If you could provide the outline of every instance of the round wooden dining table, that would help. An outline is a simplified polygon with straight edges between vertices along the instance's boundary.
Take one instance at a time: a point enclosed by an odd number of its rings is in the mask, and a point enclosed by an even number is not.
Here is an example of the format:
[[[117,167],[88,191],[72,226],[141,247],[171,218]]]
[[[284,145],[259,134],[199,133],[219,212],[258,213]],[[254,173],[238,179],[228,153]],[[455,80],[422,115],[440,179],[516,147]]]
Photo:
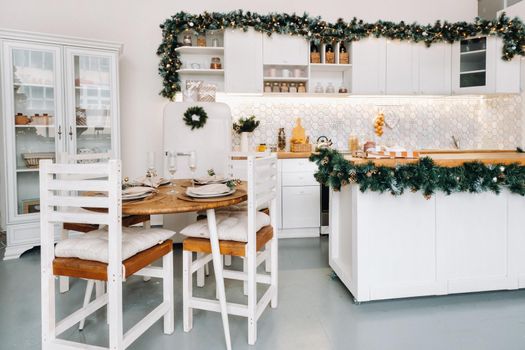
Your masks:
[[[224,197],[208,198],[192,198],[185,195],[187,187],[192,186],[191,180],[185,179],[174,181],[174,185],[168,185],[159,187],[158,192],[145,199],[136,201],[123,202],[122,207],[122,214],[131,216],[140,215],[150,215],[201,212],[206,211],[214,270],[216,279],[217,290],[221,311],[222,320],[226,339],[227,349],[231,349],[231,343],[223,274],[223,262],[221,258],[217,228],[215,209],[222,208],[238,204],[247,200],[246,182],[241,182],[237,187],[235,193]]]

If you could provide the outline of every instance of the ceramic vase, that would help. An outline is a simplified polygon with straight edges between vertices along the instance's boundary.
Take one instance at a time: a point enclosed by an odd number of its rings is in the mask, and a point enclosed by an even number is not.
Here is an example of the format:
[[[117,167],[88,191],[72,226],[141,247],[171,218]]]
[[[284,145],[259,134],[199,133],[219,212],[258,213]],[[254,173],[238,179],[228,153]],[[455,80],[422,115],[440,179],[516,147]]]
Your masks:
[[[242,132],[241,135],[241,152],[249,152],[249,135],[252,133],[246,132]]]

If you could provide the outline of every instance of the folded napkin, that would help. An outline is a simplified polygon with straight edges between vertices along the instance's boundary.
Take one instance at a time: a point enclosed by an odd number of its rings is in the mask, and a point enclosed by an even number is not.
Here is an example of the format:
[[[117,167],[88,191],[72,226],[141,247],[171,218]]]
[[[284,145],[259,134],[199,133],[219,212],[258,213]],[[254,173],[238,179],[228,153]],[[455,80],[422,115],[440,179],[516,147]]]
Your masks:
[[[189,191],[194,194],[199,195],[213,195],[218,194],[225,193],[230,191],[230,189],[227,185],[223,184],[208,184],[210,185],[206,185],[198,187],[194,187],[188,188],[188,192]]]
[[[150,187],[140,186],[135,186],[133,187],[129,187],[122,191],[122,196],[125,197],[141,195],[142,194],[156,192],[155,188]]]
[[[196,182],[201,183],[206,183],[223,182],[225,179],[225,177],[221,175],[214,175],[212,176],[206,176],[198,178],[195,179]]]
[[[135,183],[138,184],[145,186],[156,188],[158,187],[165,182],[165,179],[159,176],[151,177],[144,176],[136,180]]]

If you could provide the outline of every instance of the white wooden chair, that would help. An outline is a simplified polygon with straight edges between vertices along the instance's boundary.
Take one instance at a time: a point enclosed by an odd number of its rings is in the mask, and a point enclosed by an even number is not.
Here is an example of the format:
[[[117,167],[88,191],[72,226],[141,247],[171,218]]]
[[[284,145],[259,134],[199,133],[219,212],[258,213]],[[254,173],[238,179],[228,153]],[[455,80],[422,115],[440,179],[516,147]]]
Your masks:
[[[247,166],[247,180],[248,204],[246,213],[247,217],[247,242],[220,240],[221,233],[219,229],[219,251],[213,251],[209,239],[189,237],[183,241],[183,323],[185,332],[189,332],[193,326],[193,309],[199,309],[218,312],[225,312],[218,301],[193,297],[192,292],[193,274],[201,268],[210,260],[210,253],[216,259],[215,255],[228,255],[244,257],[246,263],[243,271],[223,270],[223,277],[247,282],[247,305],[228,303],[226,308],[228,313],[248,318],[248,343],[252,345],[256,343],[257,333],[257,321],[266,307],[271,303],[272,308],[277,307],[278,297],[278,265],[276,217],[277,160],[275,156],[257,158],[248,155],[246,162]],[[269,203],[270,210],[270,225],[263,227],[256,232],[256,223],[257,207]],[[257,266],[271,258],[271,271],[269,275],[257,273]],[[257,283],[267,284],[268,288],[261,298],[257,302]],[[230,349],[228,324],[223,322],[228,349]],[[193,261],[193,252],[198,253],[198,258]]]
[[[112,160],[104,164],[54,164],[49,160],[40,161],[41,239],[41,281],[42,303],[42,350],[93,349],[124,350],[158,320],[164,318],[164,333],[170,334],[174,332],[173,269],[172,240],[166,238],[159,245],[157,241],[149,248],[137,253],[123,261],[122,236],[122,225],[121,174],[120,161]],[[64,222],[84,224],[106,225],[108,229],[107,238],[107,263],[70,257],[55,257],[54,236],[56,225]],[[149,276],[163,279],[163,302],[124,334],[123,330],[122,283],[130,275]],[[56,321],[55,276],[64,276],[92,280],[105,281],[108,285],[107,291],[88,304],[58,322]],[[109,347],[104,348],[58,339],[59,335],[105,305],[109,307]],[[93,191],[107,193],[105,197],[87,196],[81,191]],[[100,212],[78,212],[71,208],[98,208]],[[149,267],[150,263],[162,258],[162,267]]]

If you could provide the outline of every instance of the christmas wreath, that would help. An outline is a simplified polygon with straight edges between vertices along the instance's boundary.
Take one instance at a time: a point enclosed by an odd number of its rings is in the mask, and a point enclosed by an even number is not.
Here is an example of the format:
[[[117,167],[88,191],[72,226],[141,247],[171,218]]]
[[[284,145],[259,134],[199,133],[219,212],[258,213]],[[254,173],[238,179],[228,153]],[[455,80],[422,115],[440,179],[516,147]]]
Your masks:
[[[194,106],[187,109],[184,115],[183,119],[185,122],[185,124],[191,127],[191,130],[202,128],[206,123],[208,116],[203,108],[198,106]]]

